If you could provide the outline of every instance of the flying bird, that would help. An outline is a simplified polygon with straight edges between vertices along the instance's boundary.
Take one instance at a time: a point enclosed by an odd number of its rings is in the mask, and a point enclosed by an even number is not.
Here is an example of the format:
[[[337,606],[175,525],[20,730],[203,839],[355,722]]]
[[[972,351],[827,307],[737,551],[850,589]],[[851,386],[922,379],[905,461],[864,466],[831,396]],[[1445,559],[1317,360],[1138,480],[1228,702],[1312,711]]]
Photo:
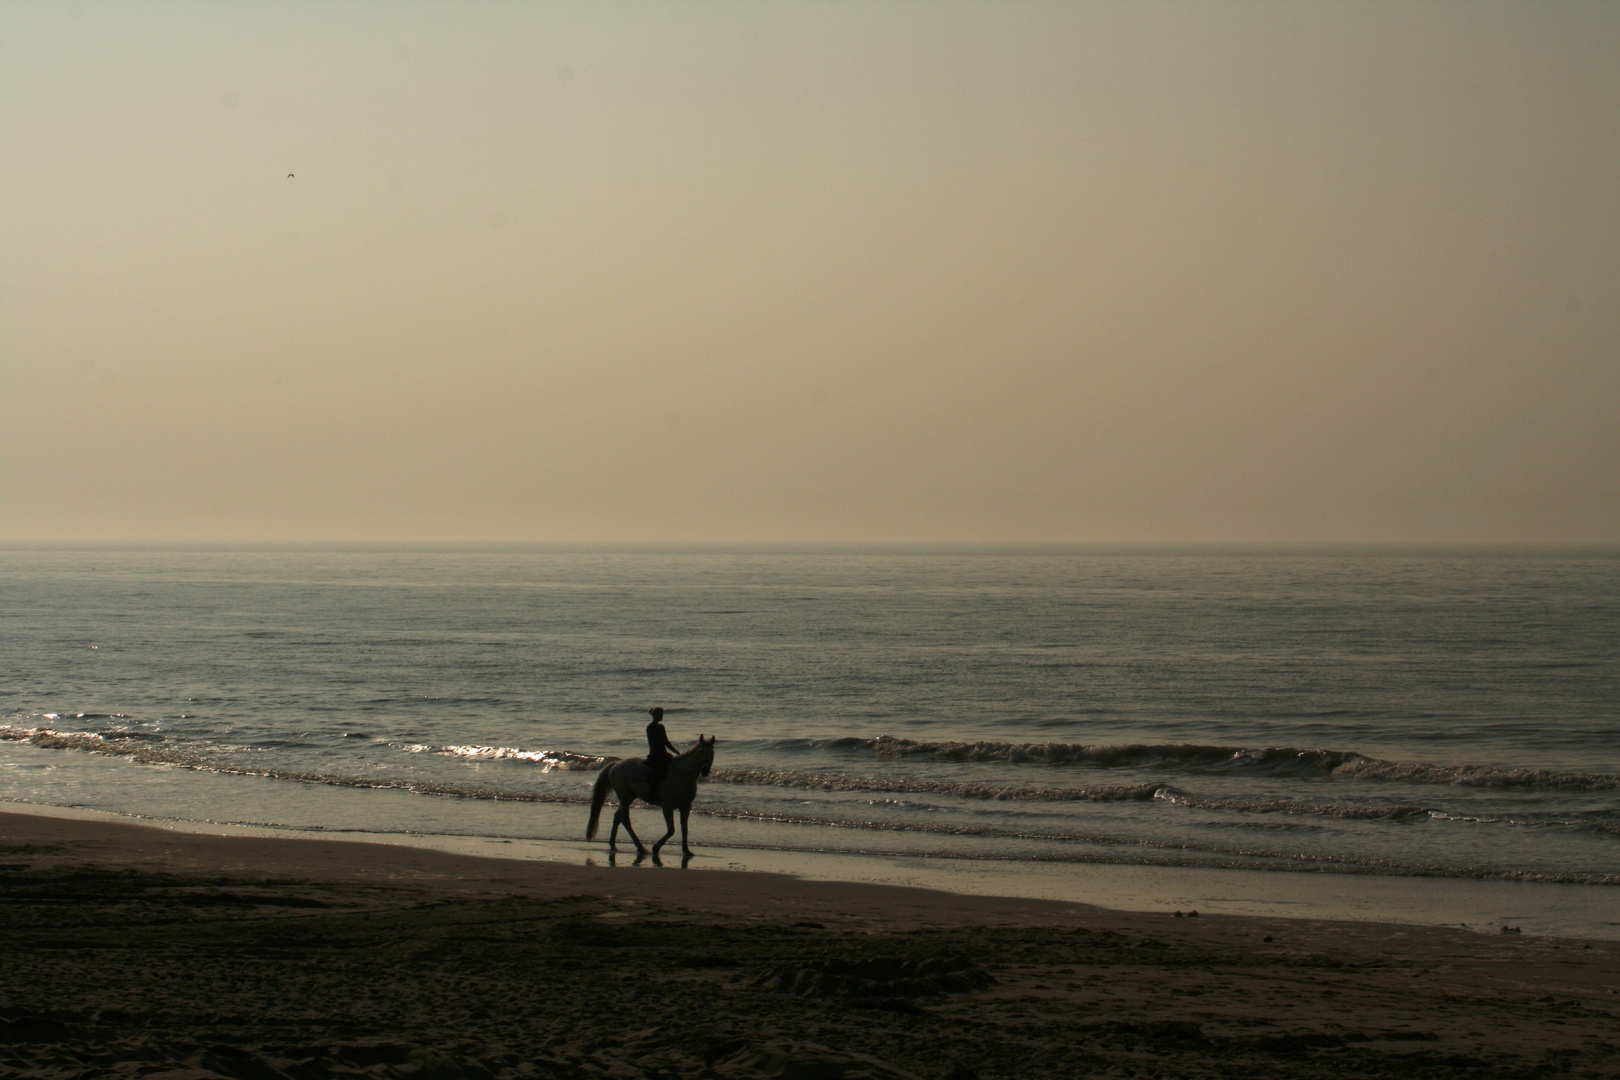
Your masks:
[[[289,173],[286,178],[290,179],[294,178],[294,174],[293,173]]]

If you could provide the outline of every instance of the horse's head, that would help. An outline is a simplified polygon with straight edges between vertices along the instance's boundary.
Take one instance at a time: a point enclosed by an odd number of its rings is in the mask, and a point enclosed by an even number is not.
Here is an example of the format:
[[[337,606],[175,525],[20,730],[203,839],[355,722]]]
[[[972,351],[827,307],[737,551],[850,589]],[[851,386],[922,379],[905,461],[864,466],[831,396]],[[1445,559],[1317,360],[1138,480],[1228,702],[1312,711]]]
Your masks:
[[[700,734],[699,744],[696,749],[699,763],[699,774],[704,777],[708,777],[713,762],[716,737],[712,736],[704,736]]]

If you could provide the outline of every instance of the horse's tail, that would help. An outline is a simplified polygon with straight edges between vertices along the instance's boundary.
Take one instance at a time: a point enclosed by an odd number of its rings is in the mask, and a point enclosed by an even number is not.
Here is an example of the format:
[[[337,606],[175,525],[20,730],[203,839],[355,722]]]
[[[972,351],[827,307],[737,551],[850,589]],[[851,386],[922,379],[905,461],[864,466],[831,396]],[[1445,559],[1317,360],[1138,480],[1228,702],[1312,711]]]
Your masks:
[[[613,765],[608,765],[603,768],[598,777],[593,790],[586,833],[586,840],[594,840],[598,829],[600,814],[608,794],[612,786],[609,773]]]

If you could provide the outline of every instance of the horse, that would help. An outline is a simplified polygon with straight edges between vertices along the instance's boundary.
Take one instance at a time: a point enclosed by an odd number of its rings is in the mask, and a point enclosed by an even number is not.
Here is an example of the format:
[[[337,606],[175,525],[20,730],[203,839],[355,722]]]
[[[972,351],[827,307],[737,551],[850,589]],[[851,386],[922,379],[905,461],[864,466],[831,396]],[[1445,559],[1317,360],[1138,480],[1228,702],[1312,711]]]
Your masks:
[[[655,861],[660,850],[675,832],[673,813],[678,809],[680,813],[683,855],[692,856],[687,840],[687,824],[699,777],[708,777],[714,757],[715,736],[700,736],[699,740],[685,751],[670,760],[668,770],[660,783],[657,801],[651,797],[649,767],[643,758],[623,759],[607,766],[600,772],[593,791],[585,839],[594,840],[598,830],[600,814],[610,789],[616,794],[618,802],[609,839],[610,850],[616,850],[617,833],[622,824],[635,846],[639,857],[647,853],[630,824],[629,809],[636,798],[661,808],[667,827],[665,835],[651,848]]]

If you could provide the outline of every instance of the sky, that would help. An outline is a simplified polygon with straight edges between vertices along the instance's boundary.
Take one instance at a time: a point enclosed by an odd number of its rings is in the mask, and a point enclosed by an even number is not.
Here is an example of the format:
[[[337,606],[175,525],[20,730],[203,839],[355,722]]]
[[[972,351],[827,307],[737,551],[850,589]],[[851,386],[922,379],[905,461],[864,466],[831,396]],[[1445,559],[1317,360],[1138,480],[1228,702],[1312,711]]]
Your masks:
[[[0,542],[555,543],[1620,543],[1620,6],[1609,2],[927,2],[79,3],[9,0],[0,19]]]

